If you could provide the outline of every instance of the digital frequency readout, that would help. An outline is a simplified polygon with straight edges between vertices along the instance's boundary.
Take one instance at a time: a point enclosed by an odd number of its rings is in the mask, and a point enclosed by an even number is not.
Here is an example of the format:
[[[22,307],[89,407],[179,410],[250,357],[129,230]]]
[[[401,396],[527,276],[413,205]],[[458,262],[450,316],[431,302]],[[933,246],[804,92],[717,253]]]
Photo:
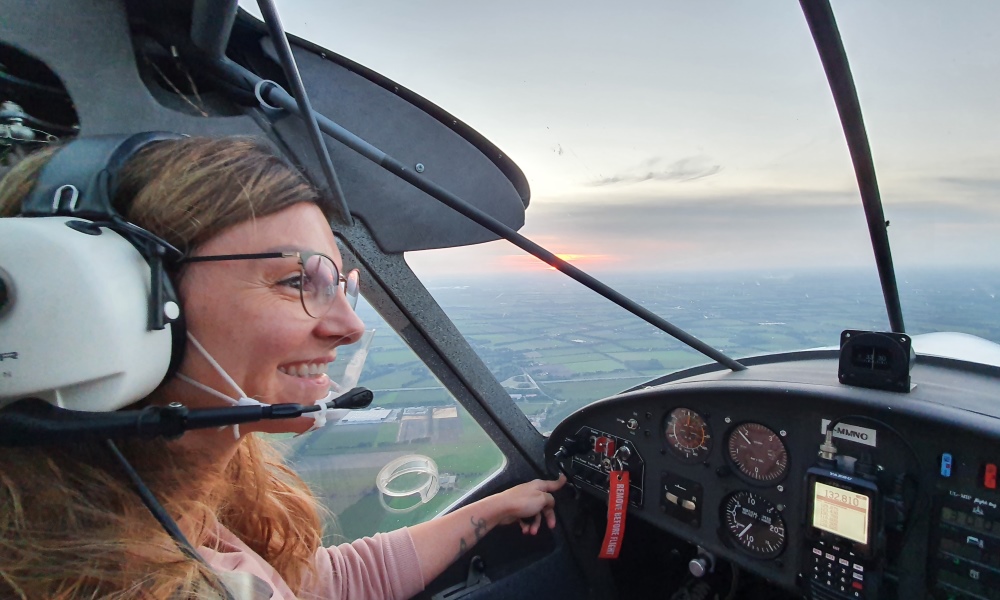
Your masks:
[[[869,496],[827,485],[817,481],[814,488],[813,518],[812,523],[814,527],[863,544],[867,544],[869,513]]]

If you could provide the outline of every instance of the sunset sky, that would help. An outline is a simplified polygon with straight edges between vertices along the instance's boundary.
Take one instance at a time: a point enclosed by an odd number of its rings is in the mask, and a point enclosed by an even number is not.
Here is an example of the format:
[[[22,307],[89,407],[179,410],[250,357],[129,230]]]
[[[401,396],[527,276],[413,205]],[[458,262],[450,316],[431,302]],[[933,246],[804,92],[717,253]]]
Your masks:
[[[532,199],[522,233],[591,271],[748,269],[771,272],[819,266],[870,266],[874,264],[850,159],[822,68],[797,2],[469,2],[348,2],[325,0],[284,0],[278,4],[286,29],[378,71],[441,106],[484,134],[518,163],[531,183]],[[886,209],[894,256],[899,266],[996,265],[1000,249],[1000,120],[996,109],[1000,95],[1000,3],[991,0],[951,3],[923,0],[833,2],[857,83]],[[480,271],[546,268],[504,241],[468,248],[407,254],[407,259],[420,276]]]

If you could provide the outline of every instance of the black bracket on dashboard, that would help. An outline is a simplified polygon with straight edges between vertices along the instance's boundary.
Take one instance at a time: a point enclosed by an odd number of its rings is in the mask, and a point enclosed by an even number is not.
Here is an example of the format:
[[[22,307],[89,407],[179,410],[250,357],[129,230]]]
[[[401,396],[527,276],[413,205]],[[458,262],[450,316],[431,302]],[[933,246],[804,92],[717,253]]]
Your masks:
[[[447,588],[432,596],[432,600],[456,600],[470,594],[480,588],[490,584],[491,580],[485,575],[485,564],[483,559],[477,555],[472,557],[470,564],[466,581]]]
[[[840,337],[839,381],[846,385],[906,393],[910,392],[910,371],[915,360],[915,354],[911,345],[911,339],[907,334],[848,330],[844,330]]]

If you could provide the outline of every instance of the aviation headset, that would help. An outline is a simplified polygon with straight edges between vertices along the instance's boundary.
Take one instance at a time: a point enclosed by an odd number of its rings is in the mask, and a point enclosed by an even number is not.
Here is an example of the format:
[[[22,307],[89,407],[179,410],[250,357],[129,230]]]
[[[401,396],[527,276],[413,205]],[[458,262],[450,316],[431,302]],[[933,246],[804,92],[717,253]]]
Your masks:
[[[179,300],[164,265],[181,258],[181,253],[165,241],[124,219],[112,206],[122,166],[149,144],[184,137],[173,133],[147,132],[132,135],[81,137],[60,148],[43,167],[34,186],[22,201],[20,218],[0,218],[0,408],[21,399],[39,398],[61,408],[92,412],[115,411],[149,394],[179,366],[185,345],[184,323]]]

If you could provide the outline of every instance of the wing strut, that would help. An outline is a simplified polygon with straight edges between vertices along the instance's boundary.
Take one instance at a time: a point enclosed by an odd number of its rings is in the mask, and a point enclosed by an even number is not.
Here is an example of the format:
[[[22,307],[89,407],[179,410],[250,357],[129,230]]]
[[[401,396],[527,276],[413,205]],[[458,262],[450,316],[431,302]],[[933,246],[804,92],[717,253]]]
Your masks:
[[[317,124],[316,113],[312,108],[299,71],[294,59],[290,44],[283,28],[277,9],[272,0],[258,0],[258,4],[269,30],[270,36],[278,55],[286,78],[294,91],[298,113],[304,122],[313,145],[318,155],[320,167],[326,180],[327,191],[332,197],[338,216],[343,224],[349,225],[353,222],[340,184],[332,163],[327,146],[323,143],[321,131]]]
[[[829,0],[799,0],[817,48],[833,94],[853,163],[865,212],[891,330],[900,333],[905,332],[902,312],[887,231],[888,223],[885,219],[875,172],[871,150],[868,140],[856,89],[846,54]]]

